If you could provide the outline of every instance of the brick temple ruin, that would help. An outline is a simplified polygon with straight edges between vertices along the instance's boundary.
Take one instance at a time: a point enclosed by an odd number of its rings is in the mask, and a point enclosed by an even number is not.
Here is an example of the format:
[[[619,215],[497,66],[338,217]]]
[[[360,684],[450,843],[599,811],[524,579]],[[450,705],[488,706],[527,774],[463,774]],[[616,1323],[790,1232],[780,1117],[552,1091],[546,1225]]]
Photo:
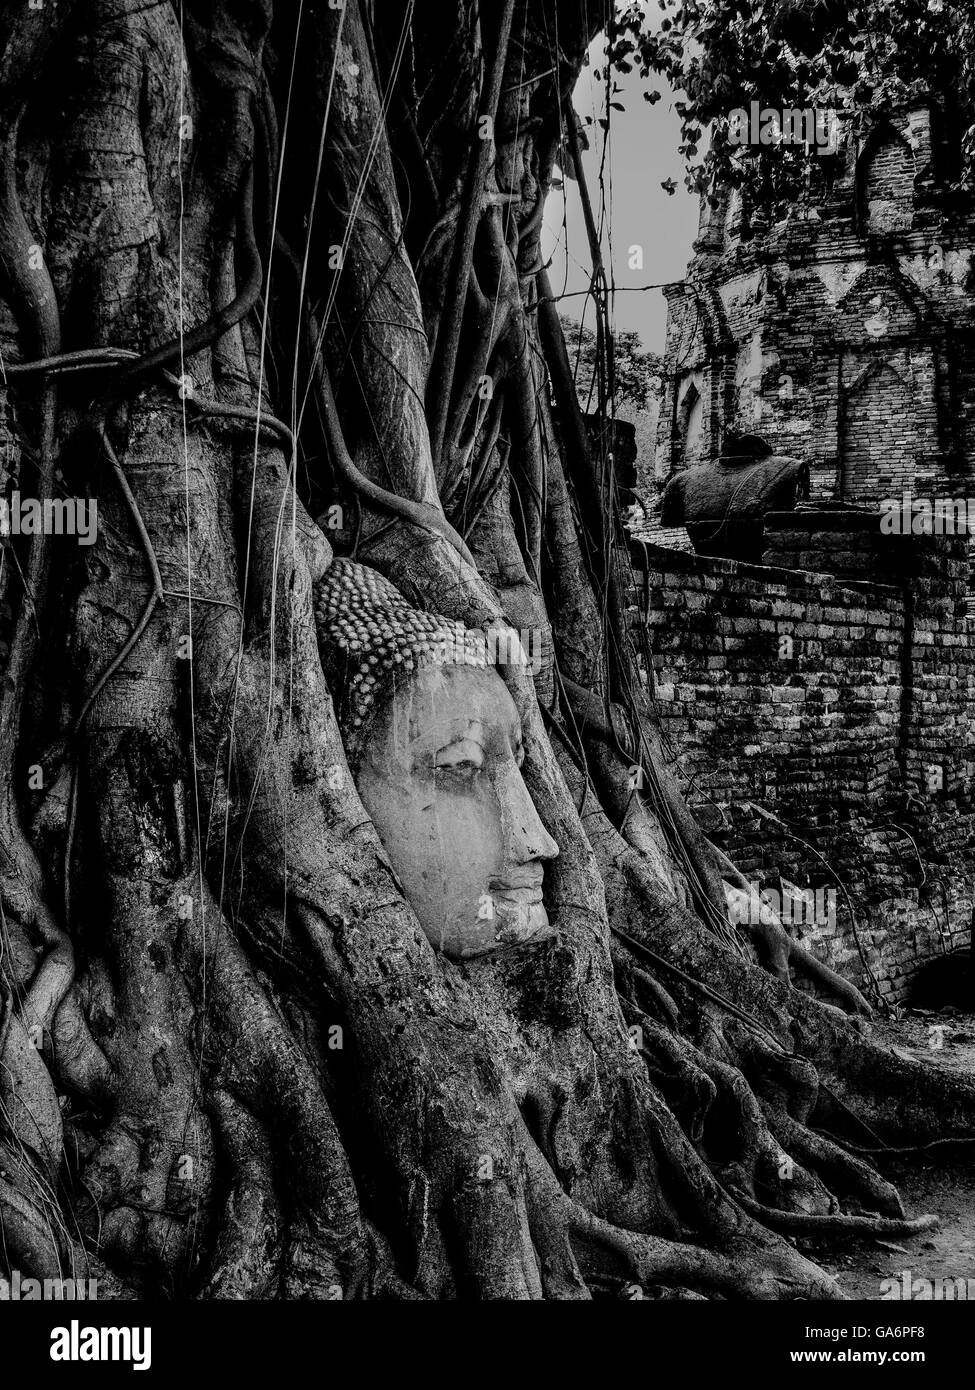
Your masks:
[[[975,679],[969,540],[965,536],[887,535],[880,530],[880,503],[892,497],[975,497],[975,216],[950,211],[955,162],[936,108],[921,105],[842,138],[835,156],[810,159],[806,191],[777,222],[730,189],[703,203],[699,236],[685,282],[667,286],[668,326],[653,477],[641,479],[650,498],[669,480],[700,464],[719,469],[730,439],[759,435],[776,455],[804,461],[809,501],[766,515],[748,562],[695,551],[684,528],[663,527],[654,509],[632,550],[637,571],[634,595],[648,624],[657,707],[692,803],[712,837],[764,888],[786,894],[833,889],[836,913],[800,921],[794,929],[814,951],[874,997],[903,1003],[924,964],[967,947],[971,940],[975,862],[973,806]]]

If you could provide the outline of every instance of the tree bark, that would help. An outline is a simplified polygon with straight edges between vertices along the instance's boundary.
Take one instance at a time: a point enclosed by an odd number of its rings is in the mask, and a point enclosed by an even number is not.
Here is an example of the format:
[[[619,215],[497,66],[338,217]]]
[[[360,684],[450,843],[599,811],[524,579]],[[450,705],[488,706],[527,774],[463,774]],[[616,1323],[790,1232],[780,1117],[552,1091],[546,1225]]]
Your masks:
[[[876,1048],[862,1024],[768,973],[726,920],[723,882],[735,873],[699,832],[666,766],[619,603],[615,527],[557,365],[564,350],[538,253],[538,228],[565,101],[592,35],[584,7],[538,0],[486,7],[483,33],[465,4],[450,28],[427,0],[392,15],[360,2],[282,7],[265,0],[146,6],[138,0],[95,0],[0,22],[4,140],[0,156],[0,331],[9,483],[44,498],[60,491],[98,499],[98,543],[82,552],[46,535],[7,549],[0,618],[6,674],[0,699],[0,890],[5,938],[0,960],[0,1258],[31,1275],[94,1271],[109,1296],[204,1298],[592,1298],[634,1281],[741,1298],[837,1297],[836,1284],[793,1248],[792,1231],[924,1229],[847,1141],[845,1107],[886,1135],[965,1134],[973,1125],[974,1089]],[[506,672],[524,725],[528,789],[559,850],[549,894],[558,937],[544,946],[458,965],[435,953],[406,902],[351,780],[317,649],[313,593],[337,550],[380,569],[417,605],[479,627],[500,620],[548,634],[543,673]],[[495,117],[491,147],[478,139],[479,91]]]

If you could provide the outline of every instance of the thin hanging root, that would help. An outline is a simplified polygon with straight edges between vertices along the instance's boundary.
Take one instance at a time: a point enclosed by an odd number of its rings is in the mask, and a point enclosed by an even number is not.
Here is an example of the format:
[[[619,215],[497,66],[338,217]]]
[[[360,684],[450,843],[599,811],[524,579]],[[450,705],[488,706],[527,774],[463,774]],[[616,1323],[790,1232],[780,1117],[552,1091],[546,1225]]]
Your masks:
[[[73,737],[77,738],[97,698],[142,638],[151,620],[156,607],[163,598],[163,585],[156,554],[134,495],[102,422],[98,429],[99,438],[131,515],[147,560],[152,586],[140,616],[131,633],[99,676],[84,702],[73,726]],[[76,764],[72,771],[63,869],[65,922],[71,924],[71,873],[75,833],[77,820],[78,773]]]
[[[831,1139],[810,1130],[785,1113],[779,1112],[768,1116],[770,1128],[787,1151],[821,1174],[840,1195],[850,1194],[860,1199],[885,1216],[901,1219],[905,1217],[902,1201],[896,1188],[877,1173],[868,1163],[848,1153]]]
[[[656,729],[645,721],[635,728],[627,711],[617,704],[601,701],[598,695],[564,676],[562,684],[571,707],[587,735],[607,745],[617,756],[604,762],[600,791],[607,806],[616,803],[616,818],[623,824],[626,816],[620,810],[631,802],[627,767],[631,764],[641,769],[645,779],[645,792],[674,852],[685,869],[706,920],[720,940],[740,955],[744,954],[739,934],[729,923],[725,891],[712,846],[698,826],[671,773]]]
[[[245,317],[257,303],[263,281],[263,270],[254,235],[253,216],[254,175],[252,162],[248,161],[241,180],[238,222],[239,238],[236,246],[244,252],[247,270],[242,286],[231,302],[220,309],[196,329],[168,341],[140,357],[120,371],[116,383],[116,391],[130,394],[145,378],[176,361],[184,361],[211,346],[224,336]],[[242,89],[238,94],[240,122],[246,119],[247,97]]]
[[[932,1214],[910,1219],[845,1215],[841,1214],[821,1216],[779,1211],[765,1206],[735,1188],[728,1187],[729,1193],[742,1207],[769,1229],[786,1234],[801,1234],[829,1236],[847,1234],[900,1237],[920,1234],[939,1227],[939,1218]]]
[[[332,464],[345,481],[361,499],[446,541],[469,566],[476,568],[473,558],[464,540],[448,522],[441,506],[414,500],[389,491],[364,475],[353,460],[343,434],[329,375],[320,346],[323,337],[313,313],[306,304],[301,308],[307,327],[307,344],[317,390],[319,410]],[[294,253],[280,234],[276,234],[276,245],[297,276],[299,284],[303,283],[303,275]]]
[[[9,1149],[0,1150],[0,1159],[3,1163],[3,1174],[0,1178],[0,1250],[11,1268],[17,1267],[32,1277],[47,1279],[68,1277],[71,1272],[67,1256],[70,1245],[62,1218],[39,1183],[30,1183],[30,1196],[26,1195],[20,1182],[13,1182],[9,1175],[16,1169],[21,1180],[26,1168]]]
[[[99,439],[130,513],[147,561],[152,587],[141,614],[131,634],[96,681],[76,718],[73,733],[77,736],[98,696],[140,640],[150,621],[156,606],[163,599],[163,585],[156,554],[137,503],[116,453],[108,437],[105,425],[101,424],[98,430]]]
[[[459,217],[460,225],[454,244],[443,316],[439,325],[429,375],[428,387],[431,451],[435,469],[439,470],[448,422],[464,309],[473,261],[476,235],[482,210],[482,196],[495,155],[493,141],[480,140],[472,143]],[[515,8],[514,0],[505,0],[498,17],[495,49],[485,75],[479,109],[493,122],[497,116]]]
[[[975,1146],[975,1136],[952,1136],[918,1145],[893,1147],[866,1147],[852,1144],[848,1146],[858,1154],[868,1154],[878,1158],[900,1156],[909,1156],[930,1153],[958,1152],[967,1153]],[[821,1138],[820,1132],[816,1131],[817,1135]]]

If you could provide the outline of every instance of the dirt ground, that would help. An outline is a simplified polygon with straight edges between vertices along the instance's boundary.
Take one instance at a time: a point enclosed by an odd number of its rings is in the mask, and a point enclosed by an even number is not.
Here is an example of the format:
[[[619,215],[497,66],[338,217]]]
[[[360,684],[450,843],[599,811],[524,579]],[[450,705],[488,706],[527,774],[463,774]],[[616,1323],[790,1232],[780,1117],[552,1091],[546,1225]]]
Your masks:
[[[919,1279],[931,1280],[938,1291],[937,1280],[971,1280],[970,1295],[975,1300],[975,1143],[970,1146],[886,1159],[878,1165],[885,1176],[900,1189],[909,1216],[933,1213],[940,1217],[939,1228],[913,1238],[854,1240],[832,1243],[803,1243],[802,1249],[836,1276],[848,1298],[883,1300],[882,1281],[893,1279],[903,1288],[903,1272],[909,1271],[909,1282]],[[932,1060],[934,1064],[975,1076],[975,1015],[913,1012],[898,1022],[875,1024],[875,1036],[908,1054]],[[948,1285],[958,1297],[959,1287]]]

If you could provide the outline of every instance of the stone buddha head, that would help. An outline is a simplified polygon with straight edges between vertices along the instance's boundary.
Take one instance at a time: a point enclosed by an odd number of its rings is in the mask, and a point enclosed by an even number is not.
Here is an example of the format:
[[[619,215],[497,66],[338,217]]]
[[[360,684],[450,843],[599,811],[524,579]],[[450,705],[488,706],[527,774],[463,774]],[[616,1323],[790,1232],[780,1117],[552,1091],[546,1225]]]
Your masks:
[[[437,615],[417,611],[380,574],[349,561],[335,560],[316,589],[316,616],[323,663],[332,688],[349,764],[359,793],[409,901],[433,947],[458,960],[552,936],[543,898],[545,863],[559,852],[542,824],[522,776],[523,751],[521,722],[508,688],[487,659],[484,635]]]

